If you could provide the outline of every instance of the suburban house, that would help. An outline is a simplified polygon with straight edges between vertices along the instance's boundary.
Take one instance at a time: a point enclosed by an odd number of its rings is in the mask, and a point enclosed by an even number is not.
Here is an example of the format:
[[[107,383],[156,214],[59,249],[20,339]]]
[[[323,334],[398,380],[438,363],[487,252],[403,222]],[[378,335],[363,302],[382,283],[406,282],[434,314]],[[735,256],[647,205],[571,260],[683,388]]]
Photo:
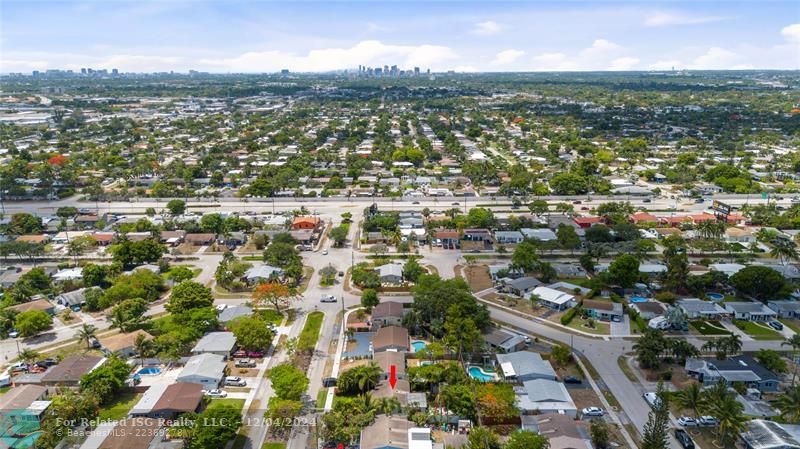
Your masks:
[[[800,426],[789,424],[782,424],[774,421],[761,419],[754,419],[747,422],[745,426],[745,431],[739,433],[740,440],[744,445],[746,449],[800,449]]]
[[[364,428],[361,432],[359,449],[432,449],[431,433],[431,429],[427,428],[416,428],[413,423],[402,417],[379,415],[372,424]]]
[[[547,413],[545,414],[533,416],[523,421],[523,429],[535,432],[544,436],[549,440],[549,449],[559,449],[592,448],[593,446],[585,428],[581,428],[579,422],[568,416],[554,413]]]
[[[162,427],[163,421],[147,418],[130,418],[125,420],[105,422],[97,426],[93,431],[89,432],[87,437],[79,449],[182,449],[186,443],[180,439],[169,439],[166,431]]]
[[[385,326],[401,326],[404,314],[403,304],[395,301],[386,301],[380,303],[373,308],[372,313],[372,329],[375,330]]]
[[[458,231],[448,230],[437,231],[434,235],[434,238],[441,242],[442,249],[460,249],[460,234]]]
[[[217,388],[224,378],[226,365],[224,357],[216,354],[208,353],[203,353],[192,357],[188,360],[179,374],[176,378],[176,382],[187,382],[202,385],[204,389],[208,390]]]
[[[584,299],[582,306],[590,318],[606,321],[613,321],[617,322],[622,321],[624,314],[622,304],[614,302],[588,299]]]
[[[85,302],[85,296],[86,288],[81,288],[81,289],[70,291],[72,292],[63,293],[55,297],[55,302],[60,305],[67,307],[78,306],[82,306]]]
[[[637,312],[640,317],[646,320],[649,320],[658,316],[661,316],[666,310],[665,306],[658,302],[650,301],[644,302],[632,303],[628,306],[632,309]]]
[[[640,211],[629,216],[630,222],[637,225],[649,225],[647,224],[655,225],[658,223],[658,219],[656,216],[646,212]]]
[[[576,305],[576,298],[572,295],[549,287],[539,286],[533,290],[532,294],[539,298],[539,303],[544,306],[558,311],[562,311],[570,308]]]
[[[768,307],[777,313],[779,318],[792,319],[796,319],[800,318],[800,301],[779,300],[781,301],[772,301],[768,302]]]
[[[191,234],[186,234],[185,238],[185,242],[194,246],[205,246],[210,245],[214,243],[216,239],[216,235],[212,233],[193,233]]]
[[[40,384],[51,386],[67,386],[71,387],[78,386],[82,376],[92,371],[103,364],[106,360],[105,358],[86,354],[68,356],[58,364],[48,369],[40,379]]]
[[[140,329],[129,333],[120,333],[104,337],[98,339],[103,351],[106,355],[117,354],[121,355],[124,357],[133,357],[136,353],[135,340],[141,335],[147,341],[153,340],[153,336],[143,330]]]
[[[596,224],[601,224],[605,221],[603,217],[595,216],[586,216],[582,217],[574,217],[573,220],[579,227],[583,229],[587,229],[592,226]]]
[[[496,354],[497,362],[501,368],[503,375],[506,380],[514,380],[520,382],[536,379],[558,380],[556,374],[551,364],[543,359],[539,353],[524,351],[520,351],[506,354]]]
[[[191,352],[196,355],[201,354],[215,354],[226,358],[230,356],[236,347],[236,338],[232,332],[221,331],[223,332],[212,332],[208,333],[201,338],[194,347]]]
[[[172,420],[184,413],[191,412],[197,412],[201,407],[203,396],[203,386],[196,383],[179,382],[168,384],[155,384],[148,388],[137,403],[129,412],[128,417],[145,417],[157,419]]]
[[[395,366],[397,379],[406,379],[406,368],[405,353],[403,352],[386,351],[382,352],[374,353],[373,360],[381,369],[382,375],[380,379],[385,381],[389,378],[391,366]]]
[[[522,386],[518,386],[514,388],[517,398],[517,405],[522,415],[532,415],[548,413],[564,414],[574,419],[577,415],[577,409],[564,384],[560,382],[548,379],[533,379],[524,382]]]
[[[724,240],[729,243],[738,243],[746,245],[752,243],[756,241],[755,235],[750,229],[734,227],[730,227],[725,230],[724,236]]]
[[[522,297],[528,296],[535,288],[540,286],[543,283],[534,277],[527,276],[514,279],[507,279],[502,281],[502,291]]]
[[[316,216],[298,216],[293,219],[291,226],[291,230],[315,230],[320,227],[322,223],[320,217]]]
[[[484,334],[484,340],[489,346],[497,351],[505,353],[509,353],[522,350],[527,346],[525,340],[522,336],[497,328],[495,328]]]
[[[380,328],[375,334],[372,341],[373,353],[376,353],[386,351],[403,351],[408,352],[410,347],[408,330],[405,328],[397,326],[386,326]]]
[[[388,263],[375,268],[375,271],[378,272],[381,283],[394,284],[401,284],[403,277],[403,265],[394,263]]]
[[[519,230],[525,238],[537,240],[544,242],[547,241],[553,241],[557,240],[557,235],[553,230],[545,228],[523,228]]]
[[[52,315],[55,313],[55,309],[53,305],[45,299],[37,299],[31,301],[6,307],[6,310],[11,310],[19,313],[31,310],[40,310]]]
[[[242,317],[246,317],[252,315],[253,311],[250,307],[243,305],[236,305],[227,307],[219,313],[218,321],[224,325],[238,318]]]
[[[723,379],[731,386],[735,383],[742,382],[749,388],[755,388],[762,392],[773,392],[778,391],[779,379],[776,374],[760,365],[754,358],[748,355],[739,355],[722,360],[698,358],[690,358],[686,361],[685,368],[688,374],[706,386],[712,385]]]
[[[760,302],[742,302],[728,302],[724,303],[724,308],[733,315],[733,319],[748,321],[762,321],[762,322],[774,320],[777,316],[777,312],[776,312]]]
[[[495,241],[499,244],[516,244],[521,243],[524,239],[523,234],[519,231],[495,231]]]
[[[250,268],[246,271],[244,277],[248,284],[256,284],[262,282],[266,282],[282,278],[284,274],[283,269],[265,264],[257,265]]]
[[[693,298],[688,298],[686,299],[680,299],[677,301],[677,305],[689,319],[696,319],[719,320],[730,315],[730,313],[716,303]]]
[[[39,385],[22,385],[10,389],[0,397],[0,414],[8,424],[13,420],[19,419],[21,422],[32,421],[32,425],[37,425],[42,419],[44,414],[51,403],[48,399],[48,387]]]

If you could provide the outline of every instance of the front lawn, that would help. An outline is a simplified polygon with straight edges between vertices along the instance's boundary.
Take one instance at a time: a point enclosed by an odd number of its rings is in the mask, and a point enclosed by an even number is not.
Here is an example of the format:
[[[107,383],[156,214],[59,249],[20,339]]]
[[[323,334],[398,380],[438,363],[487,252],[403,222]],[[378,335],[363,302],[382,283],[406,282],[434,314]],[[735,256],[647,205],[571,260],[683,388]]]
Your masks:
[[[697,320],[693,320],[695,321],[690,321],[690,325],[702,335],[728,335],[731,333],[726,329],[718,321],[708,320],[710,321]]]
[[[781,334],[765,325],[758,324],[754,322],[742,321],[734,321],[735,325],[756,340],[778,340],[784,338]]]
[[[280,325],[283,320],[283,314],[273,309],[264,309],[257,312],[260,317],[269,322],[277,326]]]
[[[120,394],[111,402],[107,405],[102,407],[99,413],[99,419],[102,421],[118,421],[126,418],[129,411],[139,400],[143,394],[132,392],[125,392]]]
[[[246,399],[227,398],[219,398],[217,399],[211,399],[207,407],[208,408],[214,408],[226,406],[226,405],[231,406],[238,410],[242,410]]]
[[[587,327],[588,320],[584,320],[579,317],[575,317],[567,326],[572,329],[594,334],[601,335],[610,335],[610,327],[609,323],[597,320],[594,320],[594,328]]]
[[[284,442],[265,442],[262,447],[261,449],[286,449],[286,443]]]
[[[796,333],[800,333],[800,320],[786,319],[780,319],[779,321],[792,330]]]

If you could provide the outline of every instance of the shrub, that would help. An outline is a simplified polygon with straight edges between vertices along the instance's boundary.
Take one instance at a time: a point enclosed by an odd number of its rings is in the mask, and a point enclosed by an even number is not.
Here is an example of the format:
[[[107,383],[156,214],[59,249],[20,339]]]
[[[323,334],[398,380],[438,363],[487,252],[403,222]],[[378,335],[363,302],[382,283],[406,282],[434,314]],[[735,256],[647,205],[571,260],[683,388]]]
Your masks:
[[[575,316],[577,312],[577,309],[578,308],[574,307],[570,309],[561,317],[560,321],[562,325],[568,325],[572,320]]]

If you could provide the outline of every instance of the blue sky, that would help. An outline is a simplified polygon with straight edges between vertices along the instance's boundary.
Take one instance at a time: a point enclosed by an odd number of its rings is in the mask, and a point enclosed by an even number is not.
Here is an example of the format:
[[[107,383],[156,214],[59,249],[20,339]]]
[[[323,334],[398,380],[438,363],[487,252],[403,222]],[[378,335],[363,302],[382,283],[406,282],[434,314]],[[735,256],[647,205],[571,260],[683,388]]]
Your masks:
[[[675,1],[597,2],[383,1],[274,2],[270,1],[69,1],[3,0],[0,4],[0,72],[26,72],[51,68],[74,69],[89,67],[141,72],[157,71],[266,72],[287,68],[293,71],[321,71],[396,64],[403,68],[469,71],[628,70],[695,69],[800,68],[800,1],[737,1],[679,2]]]

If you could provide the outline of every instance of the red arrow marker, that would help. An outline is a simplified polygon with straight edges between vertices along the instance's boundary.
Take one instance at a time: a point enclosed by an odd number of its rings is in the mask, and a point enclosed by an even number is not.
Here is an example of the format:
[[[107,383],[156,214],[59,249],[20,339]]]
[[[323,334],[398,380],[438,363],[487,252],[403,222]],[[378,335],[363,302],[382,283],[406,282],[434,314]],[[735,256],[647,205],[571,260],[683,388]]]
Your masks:
[[[396,366],[394,365],[390,365],[390,377],[389,379],[391,388],[394,389],[397,381],[396,372]]]

